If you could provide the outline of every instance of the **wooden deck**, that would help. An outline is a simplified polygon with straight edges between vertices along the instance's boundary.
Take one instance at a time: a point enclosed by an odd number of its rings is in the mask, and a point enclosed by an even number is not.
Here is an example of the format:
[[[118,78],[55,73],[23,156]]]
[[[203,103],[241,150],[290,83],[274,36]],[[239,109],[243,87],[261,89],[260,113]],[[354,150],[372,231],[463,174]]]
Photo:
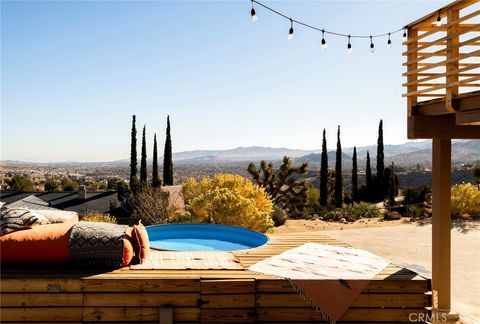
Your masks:
[[[0,322],[63,322],[67,323],[99,322],[162,323],[161,317],[173,308],[173,322],[178,323],[286,323],[324,322],[321,314],[308,307],[302,298],[293,291],[288,281],[247,271],[221,270],[132,270],[125,268],[105,273],[96,273],[70,268],[15,268],[2,266]],[[409,314],[428,314],[426,307],[431,306],[430,281],[409,270],[391,264],[374,278],[341,319],[340,323],[391,323],[410,322]],[[244,265],[248,266],[268,257],[310,241],[329,244],[347,246],[318,232],[275,235],[270,235],[270,242],[264,247],[235,253]]]

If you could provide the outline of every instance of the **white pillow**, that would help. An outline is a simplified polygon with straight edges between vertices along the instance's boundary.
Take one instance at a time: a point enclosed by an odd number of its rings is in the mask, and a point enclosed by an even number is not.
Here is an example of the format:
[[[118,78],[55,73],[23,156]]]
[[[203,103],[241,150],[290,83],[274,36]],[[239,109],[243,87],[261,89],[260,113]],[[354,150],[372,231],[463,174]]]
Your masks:
[[[44,217],[51,223],[60,223],[75,222],[75,223],[79,221],[77,213],[72,211],[54,210],[50,210],[47,209],[43,210],[36,210],[36,214],[40,214]]]

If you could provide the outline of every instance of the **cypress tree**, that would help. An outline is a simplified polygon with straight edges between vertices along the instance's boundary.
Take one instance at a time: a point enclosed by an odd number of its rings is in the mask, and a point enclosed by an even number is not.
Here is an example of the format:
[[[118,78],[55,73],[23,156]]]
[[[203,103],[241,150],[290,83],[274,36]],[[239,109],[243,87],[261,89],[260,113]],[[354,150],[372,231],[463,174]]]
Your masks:
[[[170,129],[170,123],[169,116],[167,116],[167,121],[166,138],[164,150],[164,154],[163,175],[163,182],[164,186],[173,185],[173,170],[172,153],[172,149]]]
[[[352,183],[351,181],[352,187],[352,198],[353,202],[357,202],[359,201],[358,190],[358,176],[357,159],[357,155],[356,148],[355,145],[353,150],[352,165]]]
[[[160,182],[158,168],[158,152],[157,147],[156,132],[154,135],[153,158],[152,173],[152,187],[157,188],[155,187],[159,187],[161,183]]]
[[[335,170],[335,203],[336,207],[341,208],[343,204],[343,195],[342,188],[343,190],[342,171],[342,152],[340,138],[340,126],[338,126],[337,137],[336,161]]]
[[[384,164],[384,154],[383,133],[383,120],[380,120],[378,132],[377,149],[377,158],[376,156],[377,162],[377,178],[380,183],[382,185],[381,189],[383,193],[383,181],[385,167]]]
[[[328,156],[327,151],[326,132],[324,128],[323,132],[322,149],[321,158],[320,181],[320,205],[326,207],[328,203]]]
[[[370,195],[371,193],[373,183],[371,165],[369,152],[367,149],[366,166],[366,185],[368,194]]]
[[[131,139],[131,146],[130,167],[130,184],[131,186],[135,185],[138,181],[137,174],[137,142],[136,133],[137,135],[136,126],[136,117],[134,114],[132,117]]]
[[[146,127],[145,125],[143,129],[142,142],[141,160],[140,173],[140,182],[144,184],[147,180],[147,161],[146,142]]]

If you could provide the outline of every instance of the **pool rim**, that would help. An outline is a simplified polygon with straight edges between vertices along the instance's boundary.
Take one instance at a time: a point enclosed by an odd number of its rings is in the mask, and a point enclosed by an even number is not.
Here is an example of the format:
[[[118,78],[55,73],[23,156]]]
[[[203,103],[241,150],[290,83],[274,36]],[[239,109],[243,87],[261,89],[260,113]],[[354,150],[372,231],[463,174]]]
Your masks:
[[[170,250],[161,249],[154,247],[150,246],[150,248],[156,251],[177,252],[212,252],[210,253],[217,252],[232,252],[247,251],[255,249],[266,246],[270,241],[270,237],[263,233],[256,230],[234,225],[217,224],[205,223],[194,223],[196,224],[188,223],[171,223],[167,224],[163,224],[151,225],[145,226],[146,229],[155,227],[175,225],[176,226],[180,225],[185,226],[192,226],[192,225],[196,226],[200,225],[201,226],[210,226],[227,227],[254,232],[254,233],[262,235],[267,239],[264,244],[246,249],[233,250],[227,251],[204,251],[200,250],[196,251],[192,251]]]

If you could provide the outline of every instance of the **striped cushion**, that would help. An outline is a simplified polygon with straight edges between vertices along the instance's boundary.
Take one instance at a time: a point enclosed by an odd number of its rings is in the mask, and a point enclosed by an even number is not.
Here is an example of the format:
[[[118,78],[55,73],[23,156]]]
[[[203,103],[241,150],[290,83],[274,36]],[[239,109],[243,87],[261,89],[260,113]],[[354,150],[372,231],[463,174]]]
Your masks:
[[[38,221],[38,217],[34,213],[29,210],[25,208],[7,208],[9,207],[0,209],[0,230],[1,236],[11,232],[31,227],[33,225]]]

